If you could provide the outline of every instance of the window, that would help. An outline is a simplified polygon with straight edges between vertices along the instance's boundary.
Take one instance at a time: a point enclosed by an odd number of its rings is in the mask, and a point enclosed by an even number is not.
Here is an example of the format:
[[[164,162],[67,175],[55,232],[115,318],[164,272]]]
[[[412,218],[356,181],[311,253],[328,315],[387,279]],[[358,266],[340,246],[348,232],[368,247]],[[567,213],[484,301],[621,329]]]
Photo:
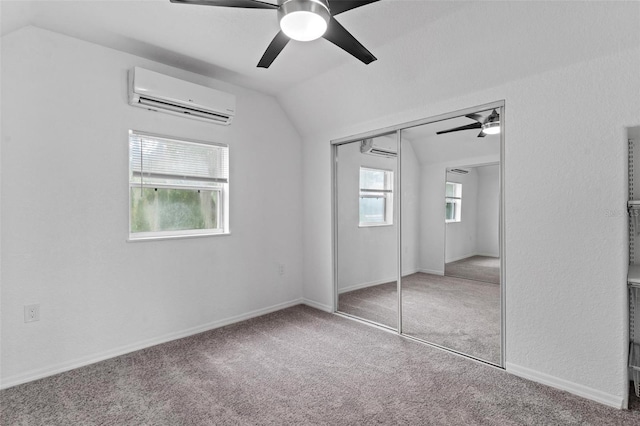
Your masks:
[[[228,233],[228,163],[228,145],[222,145],[180,140],[130,131],[129,142],[130,171],[129,175],[130,223],[129,236],[130,240],[169,237],[221,234]]]
[[[360,172],[359,217],[359,226],[374,226],[389,225],[393,224],[393,172],[391,171],[361,167]]]
[[[461,222],[462,184],[459,183],[447,182],[446,181],[445,201],[445,223],[457,222]]]

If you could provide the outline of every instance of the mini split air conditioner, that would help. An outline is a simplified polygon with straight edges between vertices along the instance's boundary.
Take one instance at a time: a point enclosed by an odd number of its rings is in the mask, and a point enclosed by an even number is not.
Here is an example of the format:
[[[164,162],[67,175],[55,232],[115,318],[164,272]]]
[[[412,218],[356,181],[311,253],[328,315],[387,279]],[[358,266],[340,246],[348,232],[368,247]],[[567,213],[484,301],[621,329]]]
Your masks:
[[[446,170],[449,171],[447,172],[458,174],[468,174],[469,172],[469,171],[464,169],[458,168],[451,168]]]
[[[129,104],[155,111],[159,111],[184,117],[226,125],[230,124],[235,114],[236,99],[234,95],[178,79],[141,68],[135,67],[129,71]]]
[[[361,153],[380,156],[387,157],[397,157],[397,152],[388,147],[379,146],[375,144],[373,139],[364,139],[361,143],[360,149]]]

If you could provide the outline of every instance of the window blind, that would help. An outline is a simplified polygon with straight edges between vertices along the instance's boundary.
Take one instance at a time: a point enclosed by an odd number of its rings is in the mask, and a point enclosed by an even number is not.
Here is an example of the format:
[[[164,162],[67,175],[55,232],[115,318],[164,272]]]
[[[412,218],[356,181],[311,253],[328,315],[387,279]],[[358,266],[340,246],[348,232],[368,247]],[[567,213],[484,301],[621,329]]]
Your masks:
[[[222,184],[228,183],[229,171],[228,146],[191,142],[140,133],[130,132],[130,169],[131,173],[130,182],[136,185],[157,185],[180,186],[209,188],[218,187]]]

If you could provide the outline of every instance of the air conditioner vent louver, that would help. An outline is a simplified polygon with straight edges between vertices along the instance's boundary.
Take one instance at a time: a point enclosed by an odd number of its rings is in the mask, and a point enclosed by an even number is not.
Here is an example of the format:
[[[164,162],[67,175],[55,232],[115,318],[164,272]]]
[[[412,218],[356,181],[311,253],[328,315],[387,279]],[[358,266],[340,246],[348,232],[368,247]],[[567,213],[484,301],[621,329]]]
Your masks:
[[[144,108],[198,120],[211,122],[226,125],[230,124],[235,114],[236,99],[234,95],[140,68],[136,67],[129,72],[129,104]]]
[[[208,111],[184,106],[180,106],[141,96],[140,95],[138,102],[141,105],[149,107],[153,110],[169,110],[181,114],[186,114],[194,117],[198,117],[203,119],[217,121],[226,124],[230,121],[230,117],[228,116]]]
[[[362,152],[360,153],[392,158],[397,157],[397,152],[391,150],[387,148],[379,147],[374,145],[373,139],[366,139],[361,142],[360,151]]]

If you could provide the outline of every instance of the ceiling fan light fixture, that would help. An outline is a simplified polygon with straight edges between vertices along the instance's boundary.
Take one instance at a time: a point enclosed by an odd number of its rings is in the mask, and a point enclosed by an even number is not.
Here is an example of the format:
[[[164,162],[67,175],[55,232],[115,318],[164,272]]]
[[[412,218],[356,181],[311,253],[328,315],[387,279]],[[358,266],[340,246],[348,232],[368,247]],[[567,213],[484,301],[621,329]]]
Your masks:
[[[482,131],[484,134],[491,135],[499,134],[501,130],[500,127],[500,123],[501,122],[498,121],[494,122],[488,122],[482,125]]]
[[[281,29],[289,38],[299,41],[311,41],[321,37],[326,32],[331,15],[327,4],[325,0],[287,0],[278,10],[278,15]]]

